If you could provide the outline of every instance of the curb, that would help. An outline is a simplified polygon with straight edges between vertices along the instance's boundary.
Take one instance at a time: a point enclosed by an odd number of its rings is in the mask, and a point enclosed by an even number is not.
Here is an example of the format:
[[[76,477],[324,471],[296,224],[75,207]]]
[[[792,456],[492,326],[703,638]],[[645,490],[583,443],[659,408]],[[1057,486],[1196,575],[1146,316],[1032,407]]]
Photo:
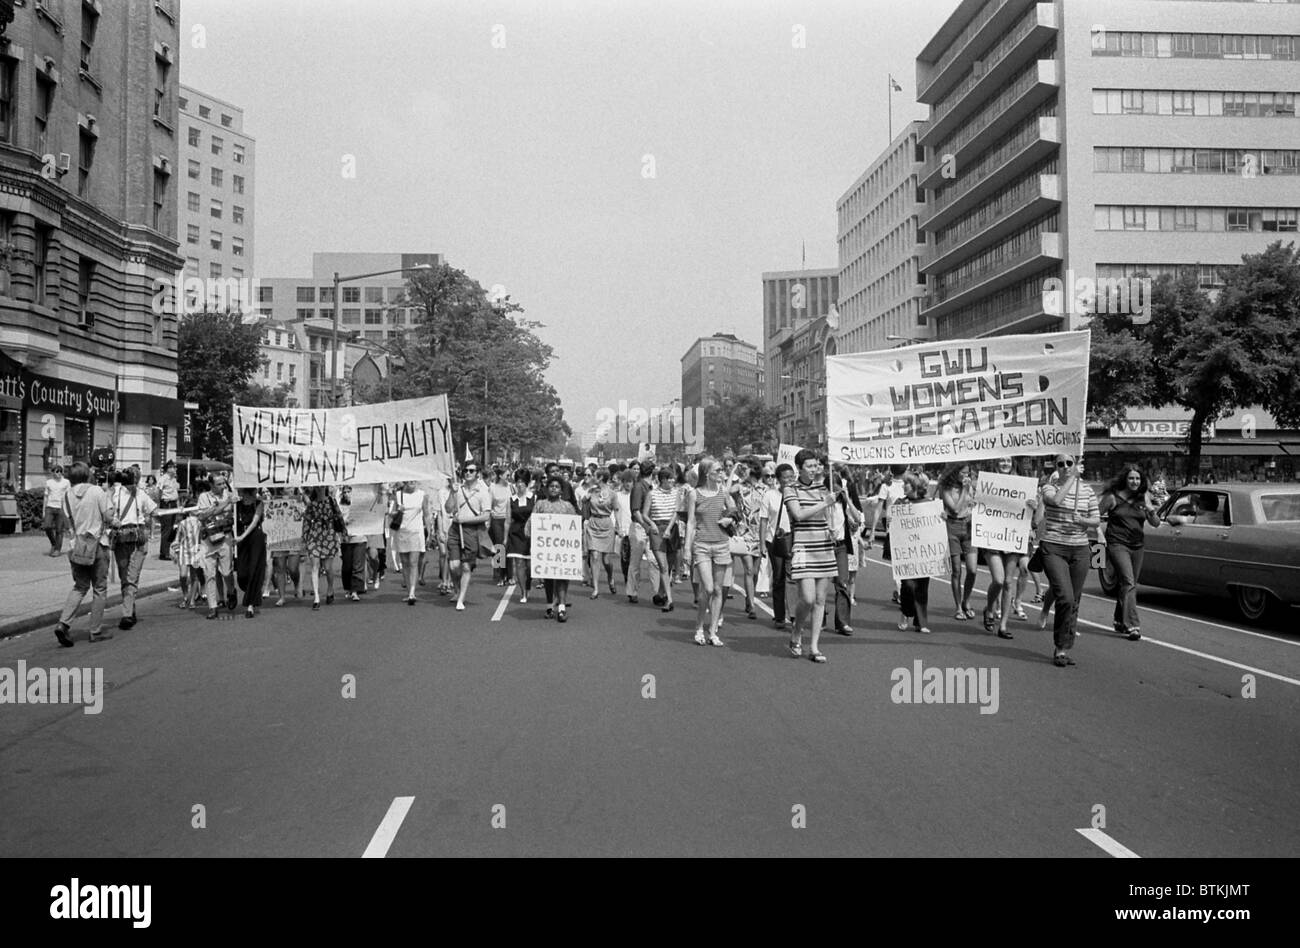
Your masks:
[[[48,626],[52,627],[58,620],[61,614],[62,609],[56,609],[46,612],[22,617],[0,626],[0,639],[10,638]],[[168,580],[139,586],[136,595],[137,600],[165,592],[170,585],[175,585],[174,581]],[[105,612],[121,604],[122,598],[120,591],[107,597]],[[89,614],[91,606],[83,601],[75,616],[79,618]]]

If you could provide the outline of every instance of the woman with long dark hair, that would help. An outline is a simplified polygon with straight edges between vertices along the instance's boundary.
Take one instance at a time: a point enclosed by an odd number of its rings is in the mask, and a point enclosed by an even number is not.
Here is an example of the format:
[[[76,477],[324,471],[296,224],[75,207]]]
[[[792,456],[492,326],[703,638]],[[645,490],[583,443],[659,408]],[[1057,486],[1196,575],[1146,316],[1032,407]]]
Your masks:
[[[529,574],[530,558],[530,538],[525,532],[525,527],[533,511],[536,499],[532,486],[532,472],[527,468],[520,468],[515,474],[514,487],[509,506],[509,524],[506,550],[508,563],[513,564],[514,582],[520,596],[519,603],[526,603],[530,584]]]
[[[1091,545],[1087,531],[1100,525],[1099,506],[1093,491],[1082,479],[1074,455],[1062,454],[1056,457],[1057,471],[1043,488],[1044,526],[1040,548],[1043,552],[1044,570],[1050,582],[1055,603],[1053,663],[1062,667],[1076,664],[1068,653],[1075,641],[1078,609],[1091,560]]]
[[[1106,519],[1105,539],[1107,556],[1113,565],[1118,582],[1114,615],[1114,630],[1132,640],[1141,638],[1136,591],[1141,571],[1144,543],[1144,524],[1158,527],[1160,522],[1151,499],[1146,476],[1137,466],[1130,464],[1124,467],[1104,492],[1098,504],[1100,516]]]

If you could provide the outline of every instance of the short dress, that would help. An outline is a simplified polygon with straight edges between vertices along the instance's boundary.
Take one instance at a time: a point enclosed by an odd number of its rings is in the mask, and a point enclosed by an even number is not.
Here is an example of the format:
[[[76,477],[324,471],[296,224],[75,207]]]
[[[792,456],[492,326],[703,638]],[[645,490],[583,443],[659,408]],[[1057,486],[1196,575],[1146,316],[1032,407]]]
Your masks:
[[[736,536],[745,542],[747,552],[743,555],[760,556],[760,538],[759,531],[763,514],[763,492],[746,485],[741,485],[736,492],[738,512],[739,516],[736,521]]]
[[[327,559],[337,556],[339,552],[338,538],[334,528],[334,505],[330,499],[309,501],[303,514],[303,542],[306,553],[314,558]]]
[[[791,580],[826,578],[837,577],[838,571],[834,543],[825,510],[816,515],[802,521],[791,519],[793,550],[790,565]],[[783,505],[793,499],[802,510],[822,505],[823,501],[821,488],[806,487],[801,483],[797,482],[784,490],[782,496]]]
[[[423,553],[426,545],[424,513],[425,493],[418,489],[413,491],[398,491],[394,496],[394,511],[401,510],[403,514],[400,528],[392,534],[391,544],[398,554]]]
[[[529,537],[525,535],[525,526],[532,514],[537,498],[535,494],[530,491],[522,496],[512,496],[510,500],[508,529],[506,541],[507,558],[529,559],[531,546]]]
[[[590,514],[584,525],[584,537],[587,551],[602,554],[613,553],[615,548],[615,528],[612,514],[616,503],[614,491],[607,487],[601,487],[591,491],[586,499]]]

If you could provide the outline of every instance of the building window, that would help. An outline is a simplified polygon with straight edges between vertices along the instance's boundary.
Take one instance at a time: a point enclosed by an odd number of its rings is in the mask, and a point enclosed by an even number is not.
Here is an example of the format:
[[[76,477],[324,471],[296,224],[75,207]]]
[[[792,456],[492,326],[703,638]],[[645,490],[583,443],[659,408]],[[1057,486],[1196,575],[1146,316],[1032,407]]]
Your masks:
[[[232,123],[232,116],[223,113],[220,118],[222,126],[227,128],[231,127]]]
[[[188,144],[193,147],[198,147],[200,143],[201,134],[199,129],[194,127],[189,127],[187,132],[188,136]]]
[[[155,57],[155,79],[156,77],[154,108],[154,117],[166,121],[168,117],[168,103],[167,99],[168,81],[170,66],[165,60]]]
[[[209,274],[211,279],[220,279],[222,276],[222,265],[217,262],[211,262],[209,268]]]
[[[244,208],[235,204],[232,208],[232,222],[239,224],[244,224]]]
[[[258,303],[274,303],[274,288],[271,286],[258,286]]]
[[[48,152],[47,145],[47,133],[49,118],[53,105],[53,100],[56,86],[54,82],[45,76],[38,73],[36,79],[36,100],[34,104],[35,148],[37,154],[43,156]]]
[[[167,186],[169,175],[163,171],[155,169],[153,179],[153,220],[152,225],[154,230],[164,233],[172,233],[172,228],[168,226],[167,216],[164,212],[166,203]],[[175,212],[173,212],[171,223],[175,224]]]
[[[216,199],[211,199],[210,216],[216,219],[221,219],[223,214],[223,202]]]
[[[78,310],[80,322],[83,326],[89,327],[93,325],[94,319],[89,307],[91,288],[93,281],[95,263],[91,258],[81,257],[78,263]]]
[[[354,286],[350,288],[346,286],[342,288],[342,303],[360,303],[360,288]]]
[[[232,158],[235,163],[244,163],[245,157],[245,149],[243,145],[239,144],[232,144]]]
[[[193,244],[197,245],[200,241],[200,229],[198,225],[190,224],[187,227],[187,243]]]
[[[365,311],[365,324],[370,325],[383,325],[383,313],[381,309],[375,308],[367,308]]]
[[[88,73],[92,73],[91,64],[91,53],[97,30],[99,15],[93,7],[84,3],[81,6],[81,18],[82,32],[80,44],[81,50],[80,69]]]
[[[223,233],[215,230],[210,232],[210,243],[211,249],[220,251],[222,249],[223,241]]]
[[[211,111],[209,106],[205,105],[199,105],[198,111],[201,118],[210,118]]]
[[[221,187],[223,183],[223,170],[216,168],[211,168],[211,184],[215,187]]]
[[[200,194],[193,192],[187,192],[187,209],[188,211],[197,213],[201,211]]]
[[[216,156],[219,156],[223,154],[223,147],[224,143],[222,138],[214,135],[211,141],[211,153]]]
[[[78,194],[84,197],[88,191],[89,178],[95,155],[96,137],[83,130],[79,134],[79,169]]]
[[[276,362],[276,381],[283,381],[283,376],[284,364],[280,362]]]
[[[361,313],[360,309],[356,308],[344,308],[341,312],[341,322],[344,323],[356,324],[360,323]]]
[[[46,226],[37,224],[35,228],[34,269],[34,290],[35,302],[44,305],[47,300],[47,290],[46,271],[52,239],[52,229]]]
[[[331,284],[330,286],[323,286],[319,287],[319,302],[323,304],[327,303],[332,304],[334,301],[334,288]]]
[[[314,317],[315,313],[313,309],[307,308],[296,309],[296,319],[309,319]],[[312,344],[310,348],[315,349],[315,339],[311,339]]]
[[[187,257],[185,271],[187,275],[197,277],[199,272],[199,262],[197,258]]]
[[[316,302],[315,286],[296,286],[296,302]]]
[[[232,237],[232,244],[231,251],[234,256],[244,256],[244,245],[243,238],[239,237]]]
[[[179,99],[179,108],[183,111],[188,109],[188,99],[182,95]]]
[[[199,179],[201,174],[201,166],[199,161],[192,159],[188,159],[188,177],[192,179]]]
[[[232,178],[232,189],[236,194],[244,194],[244,177],[240,175],[234,175]]]
[[[6,56],[0,56],[0,141],[13,143],[14,89],[16,66],[16,61]]]
[[[383,287],[366,286],[365,288],[365,302],[370,303],[383,303]]]

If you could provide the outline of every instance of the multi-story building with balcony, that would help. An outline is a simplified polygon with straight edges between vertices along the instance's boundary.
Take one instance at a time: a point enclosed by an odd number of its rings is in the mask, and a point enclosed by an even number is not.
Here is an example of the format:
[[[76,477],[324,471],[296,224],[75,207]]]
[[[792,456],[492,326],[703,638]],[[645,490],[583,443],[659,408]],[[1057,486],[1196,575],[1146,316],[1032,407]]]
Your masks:
[[[717,333],[697,339],[682,357],[682,385],[681,412],[691,412],[694,419],[702,419],[704,407],[724,403],[731,398],[742,395],[763,400],[765,388],[765,365],[762,352],[755,346],[729,333]]]
[[[0,494],[42,485],[53,465],[89,460],[94,447],[114,447],[118,464],[154,470],[177,451],[183,428],[183,405],[177,398],[176,318],[152,307],[156,280],[173,278],[184,261],[177,251],[178,127],[178,18],[172,1],[44,0],[9,6],[14,16],[0,31]]]
[[[922,312],[941,339],[1081,327],[1091,315],[1044,295],[1049,279],[1114,279],[1192,269],[1207,288],[1220,284],[1224,269],[1297,227],[1300,130],[1294,105],[1300,86],[1300,4],[1243,0],[963,0],[917,59],[918,99],[931,107],[919,141],[927,155],[919,184],[929,192],[921,224],[927,239],[921,266],[929,290]]]
[[[254,230],[255,140],[243,132],[243,109],[187,86],[181,86],[179,100],[180,159],[185,171],[183,196],[178,194],[179,222],[178,233],[186,259],[185,275],[209,281],[206,302],[251,312],[255,302],[251,292],[256,273],[254,265]],[[191,311],[202,303],[191,298],[188,302]]]
[[[924,131],[924,122],[910,122],[837,202],[839,259],[838,326],[831,327],[829,354],[871,351],[927,336],[927,321],[920,312],[926,286],[918,268],[925,241],[919,225],[925,211],[925,191],[918,186],[925,156],[917,141]]]

